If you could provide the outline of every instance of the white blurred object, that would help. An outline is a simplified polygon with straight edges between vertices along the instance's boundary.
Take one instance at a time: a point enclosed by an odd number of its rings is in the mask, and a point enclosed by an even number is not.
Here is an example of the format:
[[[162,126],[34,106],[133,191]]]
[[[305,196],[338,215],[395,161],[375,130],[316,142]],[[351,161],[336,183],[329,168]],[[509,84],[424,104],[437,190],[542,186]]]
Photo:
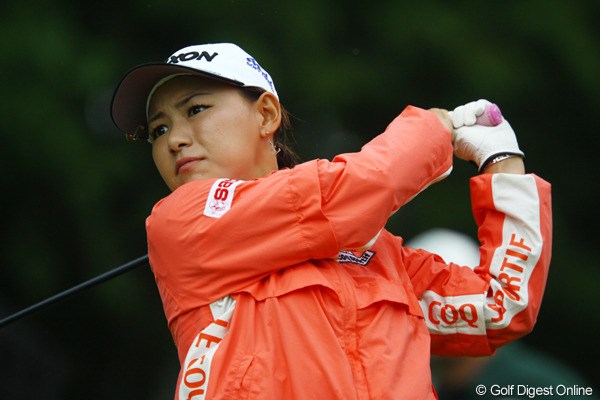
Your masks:
[[[442,228],[435,228],[419,234],[405,242],[405,246],[417,249],[422,249],[440,256],[447,262],[452,262],[463,266],[467,266],[474,268],[479,265],[479,243],[471,237],[467,235],[453,230]]]

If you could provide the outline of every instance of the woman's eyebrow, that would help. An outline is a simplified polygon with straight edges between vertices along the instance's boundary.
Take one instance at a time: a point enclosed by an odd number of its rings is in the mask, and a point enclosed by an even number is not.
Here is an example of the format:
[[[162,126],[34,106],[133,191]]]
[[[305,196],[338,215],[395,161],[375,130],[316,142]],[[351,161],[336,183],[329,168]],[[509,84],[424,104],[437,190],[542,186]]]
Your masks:
[[[159,112],[152,117],[147,120],[147,125],[149,125],[156,120],[165,115],[164,114],[163,112]]]
[[[208,95],[211,93],[203,92],[196,92],[191,94],[175,104],[175,107],[179,109],[180,108],[182,107],[194,98],[194,97],[204,95]]]
[[[184,98],[175,104],[175,108],[179,109],[181,108],[191,101],[194,97],[204,95],[208,95],[211,93],[205,92],[195,92]],[[149,124],[165,115],[164,114],[163,112],[159,112],[147,120],[148,125]]]

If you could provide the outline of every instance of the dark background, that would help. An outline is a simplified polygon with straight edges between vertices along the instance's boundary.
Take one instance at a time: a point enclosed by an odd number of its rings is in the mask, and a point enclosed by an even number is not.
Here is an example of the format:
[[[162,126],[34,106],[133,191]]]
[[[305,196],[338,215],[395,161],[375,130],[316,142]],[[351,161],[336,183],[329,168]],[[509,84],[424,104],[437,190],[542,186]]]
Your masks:
[[[378,133],[407,105],[450,108],[481,97],[496,102],[517,132],[521,148],[525,151],[527,169],[553,183],[554,229],[553,260],[544,302],[535,330],[523,341],[565,363],[594,383],[600,382],[599,347],[595,334],[600,326],[598,248],[598,111],[600,107],[600,37],[597,22],[600,6],[597,1],[418,1],[243,1],[113,1],[93,2],[5,0],[0,4],[0,138],[2,182],[0,229],[0,318],[146,253],[144,221],[154,203],[169,192],[154,169],[147,143],[127,143],[111,122],[108,109],[112,91],[124,72],[138,63],[163,60],[177,49],[192,44],[229,41],[239,44],[259,61],[273,76],[283,104],[293,114],[298,151],[307,159],[355,150]],[[150,270],[142,268],[63,301],[0,330],[0,399],[171,399],[179,365]],[[476,171],[468,164],[457,159],[453,176],[429,189],[393,217],[388,228],[406,238],[440,225],[474,235],[476,227],[470,214],[468,179]]]

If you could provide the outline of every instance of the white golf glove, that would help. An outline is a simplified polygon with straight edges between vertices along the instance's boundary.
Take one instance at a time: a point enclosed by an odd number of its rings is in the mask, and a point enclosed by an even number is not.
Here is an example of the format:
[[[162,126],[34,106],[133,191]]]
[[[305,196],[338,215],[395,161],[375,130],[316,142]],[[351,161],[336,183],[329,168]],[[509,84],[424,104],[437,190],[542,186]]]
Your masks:
[[[479,172],[486,166],[489,161],[498,156],[503,155],[516,155],[524,157],[524,153],[520,150],[517,142],[515,133],[506,119],[503,119],[499,125],[493,126],[485,126],[477,124],[477,117],[483,114],[487,106],[492,103],[486,100],[479,100],[456,108],[455,110],[449,113],[454,125],[456,137],[454,141],[454,154],[459,158],[475,163]]]

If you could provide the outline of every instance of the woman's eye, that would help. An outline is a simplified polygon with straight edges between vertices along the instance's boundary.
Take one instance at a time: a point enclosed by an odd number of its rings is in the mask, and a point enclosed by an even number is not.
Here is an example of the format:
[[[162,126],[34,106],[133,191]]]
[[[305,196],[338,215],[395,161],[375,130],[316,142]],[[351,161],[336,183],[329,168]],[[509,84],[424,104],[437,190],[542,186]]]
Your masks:
[[[160,125],[155,128],[151,129],[149,137],[150,141],[153,141],[164,134],[168,132],[168,127],[165,125]]]
[[[208,106],[202,105],[195,105],[191,107],[190,108],[188,111],[188,115],[191,116],[195,115],[203,111],[208,108]]]

